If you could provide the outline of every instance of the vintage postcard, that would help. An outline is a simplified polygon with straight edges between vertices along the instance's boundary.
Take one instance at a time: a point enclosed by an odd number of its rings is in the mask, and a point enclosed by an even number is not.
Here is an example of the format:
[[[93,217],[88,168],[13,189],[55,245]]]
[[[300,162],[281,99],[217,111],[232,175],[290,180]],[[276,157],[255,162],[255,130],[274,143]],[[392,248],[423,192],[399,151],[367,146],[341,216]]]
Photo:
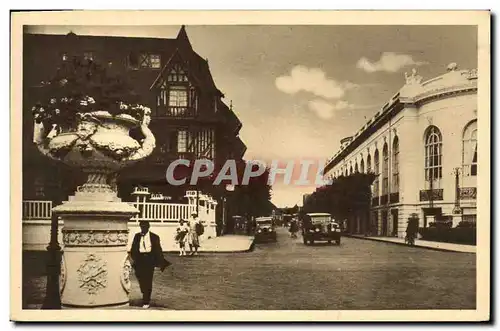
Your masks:
[[[471,11],[65,11],[59,12],[15,12],[11,14],[11,151],[11,321],[489,321],[490,312],[490,11]]]

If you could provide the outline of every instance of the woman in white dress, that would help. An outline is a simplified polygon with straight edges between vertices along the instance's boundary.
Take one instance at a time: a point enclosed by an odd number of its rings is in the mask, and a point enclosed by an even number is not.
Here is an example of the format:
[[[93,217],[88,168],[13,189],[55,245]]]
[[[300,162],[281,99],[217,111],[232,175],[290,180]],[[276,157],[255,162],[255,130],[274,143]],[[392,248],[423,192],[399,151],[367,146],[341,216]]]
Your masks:
[[[177,229],[175,239],[179,246],[179,256],[186,256],[185,245],[188,240],[189,233],[189,229],[184,220],[182,218],[179,222],[179,226]]]
[[[192,217],[188,223],[189,232],[188,233],[188,242],[190,249],[191,255],[198,255],[198,248],[200,247],[198,234],[197,231],[197,224],[201,223],[200,222],[198,218],[196,213],[192,213]]]

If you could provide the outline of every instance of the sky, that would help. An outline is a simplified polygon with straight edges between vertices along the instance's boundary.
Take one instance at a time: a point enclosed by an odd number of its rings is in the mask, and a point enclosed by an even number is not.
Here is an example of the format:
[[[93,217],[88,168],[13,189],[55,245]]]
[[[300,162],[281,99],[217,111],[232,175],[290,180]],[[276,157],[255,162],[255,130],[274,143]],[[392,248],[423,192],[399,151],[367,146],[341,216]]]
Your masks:
[[[248,160],[265,160],[269,164],[274,158],[283,162],[293,160],[297,165],[302,160],[313,160],[318,164],[334,155],[340,146],[340,139],[352,135],[392,97],[404,84],[404,73],[415,69],[425,80],[444,74],[449,63],[454,62],[462,69],[477,68],[477,29],[473,26],[368,26],[364,25],[294,26],[219,26],[205,25],[201,26],[185,26],[188,36],[195,51],[208,61],[216,86],[226,95],[225,101],[228,105],[232,101],[234,111],[243,123],[240,136],[248,148],[244,158]],[[181,26],[33,26],[28,31],[39,33],[67,33],[72,30],[75,34],[175,38]],[[286,185],[279,175],[272,189],[272,202],[279,207],[301,205],[303,194],[314,191],[314,185]]]

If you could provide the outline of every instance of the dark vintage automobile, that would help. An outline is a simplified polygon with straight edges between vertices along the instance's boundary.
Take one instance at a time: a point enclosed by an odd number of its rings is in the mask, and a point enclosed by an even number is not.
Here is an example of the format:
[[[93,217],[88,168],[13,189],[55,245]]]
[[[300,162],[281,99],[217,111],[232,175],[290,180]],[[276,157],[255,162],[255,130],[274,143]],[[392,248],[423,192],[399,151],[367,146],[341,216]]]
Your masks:
[[[333,240],[337,245],[340,245],[341,239],[341,229],[339,224],[333,220],[330,214],[326,213],[309,213],[302,216],[302,235],[304,244],[314,244],[314,242],[322,241],[326,241],[331,244]]]
[[[256,221],[256,227],[254,236],[256,241],[277,241],[277,237],[273,219],[272,217],[258,217],[260,218],[256,218],[255,223]]]

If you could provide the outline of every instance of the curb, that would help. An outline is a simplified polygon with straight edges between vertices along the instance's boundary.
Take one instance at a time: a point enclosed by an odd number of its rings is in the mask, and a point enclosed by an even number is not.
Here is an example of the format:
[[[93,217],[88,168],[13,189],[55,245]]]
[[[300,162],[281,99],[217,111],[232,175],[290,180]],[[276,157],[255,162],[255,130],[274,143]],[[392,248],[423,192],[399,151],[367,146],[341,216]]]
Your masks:
[[[198,250],[198,254],[205,253],[211,253],[209,254],[218,253],[222,254],[225,253],[246,253],[252,251],[254,248],[255,241],[256,240],[252,239],[249,244],[247,248],[234,250]],[[179,253],[179,250],[164,250],[163,253]]]
[[[450,249],[435,247],[424,246],[416,244],[412,246],[407,245],[403,242],[397,242],[381,240],[368,237],[356,236],[344,234],[343,236],[346,237],[358,239],[367,240],[385,243],[390,244],[400,245],[408,247],[413,247],[437,251],[450,252],[468,254],[476,254],[476,252],[467,252],[454,250]]]

